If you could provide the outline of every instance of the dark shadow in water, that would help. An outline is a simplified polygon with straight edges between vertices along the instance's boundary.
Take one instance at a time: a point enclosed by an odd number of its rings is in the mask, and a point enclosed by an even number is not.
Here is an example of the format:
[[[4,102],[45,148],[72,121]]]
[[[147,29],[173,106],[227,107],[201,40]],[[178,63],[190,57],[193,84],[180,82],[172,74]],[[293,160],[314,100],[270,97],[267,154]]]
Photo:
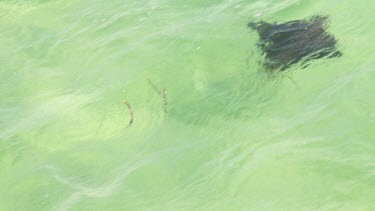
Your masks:
[[[190,88],[189,92],[181,94],[182,98],[176,99],[171,99],[171,103],[169,117],[188,124],[198,125],[202,126],[208,124],[210,120],[219,118],[225,121],[244,119],[245,120],[256,118],[263,114],[272,106],[272,100],[277,92],[277,88],[281,77],[278,78],[274,77],[270,80],[269,76],[260,74],[259,72],[253,72],[242,78],[240,73],[238,77],[229,78],[225,81],[210,83],[204,92],[199,92]]]

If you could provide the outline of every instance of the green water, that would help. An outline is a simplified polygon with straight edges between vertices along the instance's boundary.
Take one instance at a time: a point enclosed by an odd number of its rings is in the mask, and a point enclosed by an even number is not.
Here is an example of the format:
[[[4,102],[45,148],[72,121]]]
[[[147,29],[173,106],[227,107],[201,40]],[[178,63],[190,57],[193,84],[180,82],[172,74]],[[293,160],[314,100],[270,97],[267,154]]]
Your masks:
[[[0,6],[0,211],[87,210],[327,210],[375,210],[375,14],[374,0],[241,0],[214,1],[148,0],[104,1],[72,0],[56,1],[38,0],[2,0]],[[317,14],[326,14],[330,16],[329,32],[335,35],[343,54],[341,58],[314,60],[305,70],[297,67],[281,77],[271,78],[263,74],[258,64],[261,57],[256,45],[258,35],[245,27],[250,20],[285,21],[306,18]],[[134,122],[129,127],[130,113],[123,100],[128,101],[134,113]],[[163,89],[167,90],[167,97],[163,99]],[[164,109],[164,99],[169,102]]]

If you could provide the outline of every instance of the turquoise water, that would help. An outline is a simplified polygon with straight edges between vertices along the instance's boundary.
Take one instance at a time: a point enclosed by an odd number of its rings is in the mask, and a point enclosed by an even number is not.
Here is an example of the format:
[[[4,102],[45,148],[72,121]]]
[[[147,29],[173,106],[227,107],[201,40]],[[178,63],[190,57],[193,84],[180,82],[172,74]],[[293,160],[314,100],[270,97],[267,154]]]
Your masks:
[[[375,188],[375,52],[375,4],[373,0],[265,0],[189,1],[153,0],[101,1],[69,0],[61,1],[33,0],[17,1],[5,0],[0,2],[0,211],[49,210],[336,210],[375,210]],[[330,15],[329,31],[338,39],[338,48],[343,54],[341,58],[315,60],[305,69],[297,67],[279,77],[267,77],[260,68],[261,53],[256,47],[258,35],[245,27],[252,20],[285,21],[306,18],[318,14]],[[128,102],[134,113],[134,122],[129,126],[131,115],[123,100]]]

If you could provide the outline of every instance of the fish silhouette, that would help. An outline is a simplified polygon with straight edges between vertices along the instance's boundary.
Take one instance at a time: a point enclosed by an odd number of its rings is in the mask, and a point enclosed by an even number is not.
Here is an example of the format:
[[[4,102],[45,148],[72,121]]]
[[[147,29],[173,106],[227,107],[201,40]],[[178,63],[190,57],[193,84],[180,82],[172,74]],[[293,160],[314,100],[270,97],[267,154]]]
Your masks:
[[[296,20],[283,23],[268,23],[263,21],[259,22],[251,22],[247,24],[251,29],[256,30],[259,35],[259,40],[258,45],[259,47],[265,55],[265,60],[264,67],[268,70],[274,71],[278,70],[282,71],[287,69],[292,65],[302,61],[304,64],[311,59],[326,58],[339,57],[343,54],[336,49],[337,43],[335,37],[326,31],[328,16],[316,16],[305,20]]]

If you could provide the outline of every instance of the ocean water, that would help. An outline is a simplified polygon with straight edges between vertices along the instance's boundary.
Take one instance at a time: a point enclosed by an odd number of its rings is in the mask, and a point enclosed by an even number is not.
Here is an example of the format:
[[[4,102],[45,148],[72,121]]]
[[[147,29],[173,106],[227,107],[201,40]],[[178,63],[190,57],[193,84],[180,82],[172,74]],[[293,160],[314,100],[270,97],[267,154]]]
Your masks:
[[[89,210],[108,211],[129,210],[375,210],[375,41],[375,2],[371,0],[203,0],[182,1],[178,0],[113,0],[109,1],[87,0],[1,0],[0,7],[0,211]],[[274,22],[302,19],[321,14],[330,16],[328,31],[338,39],[338,48],[343,54],[341,58],[313,60],[306,69],[296,65],[289,71],[276,77],[267,77],[259,64],[262,56],[256,45],[258,35],[246,27],[248,22],[262,20]],[[122,102],[127,101],[130,109]]]

